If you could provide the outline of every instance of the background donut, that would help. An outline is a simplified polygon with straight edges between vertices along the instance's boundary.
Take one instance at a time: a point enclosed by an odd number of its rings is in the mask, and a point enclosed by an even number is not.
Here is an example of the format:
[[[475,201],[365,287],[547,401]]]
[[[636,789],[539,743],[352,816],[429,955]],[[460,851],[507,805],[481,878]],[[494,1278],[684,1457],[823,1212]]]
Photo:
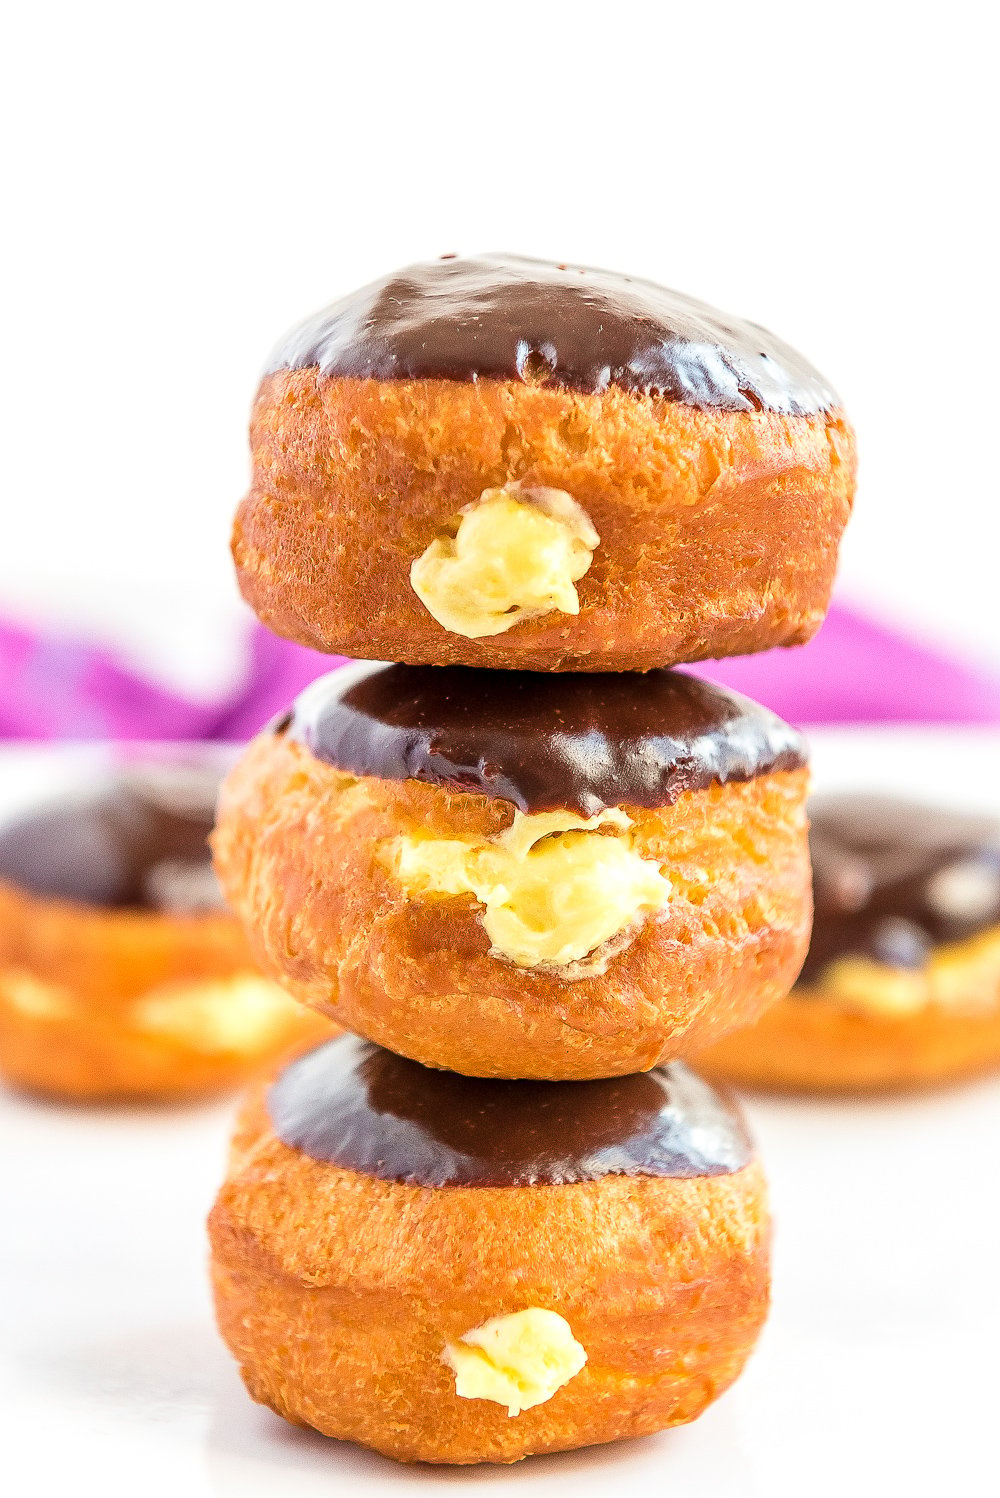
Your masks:
[[[191,768],[167,771],[161,767],[85,787],[80,795],[9,823],[0,834],[0,1075],[21,1086],[64,1098],[171,1097],[214,1091],[240,1082],[257,1067],[331,1032],[318,1017],[307,1015],[254,967],[240,928],[225,906],[210,866],[208,846],[218,775]]]
[[[931,1084],[1000,1066],[1000,824],[988,818],[965,815],[885,797],[852,795],[822,797],[812,803],[812,846],[816,912],[810,951],[800,981],[791,994],[744,1031],[725,1037],[697,1059],[708,1073],[762,1087],[825,1091],[898,1088]]]

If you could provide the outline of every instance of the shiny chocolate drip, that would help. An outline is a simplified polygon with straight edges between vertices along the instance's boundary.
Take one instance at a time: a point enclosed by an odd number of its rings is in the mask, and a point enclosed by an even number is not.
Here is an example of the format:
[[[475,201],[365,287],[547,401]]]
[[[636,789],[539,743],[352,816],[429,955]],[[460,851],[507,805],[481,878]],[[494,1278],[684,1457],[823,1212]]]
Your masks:
[[[91,787],[87,794],[51,803],[6,825],[0,832],[0,879],[38,896],[66,900],[95,907],[156,910],[178,914],[225,907],[213,873],[207,839],[213,825],[218,776],[201,772],[151,768]]]
[[[812,415],[840,404],[824,379],[794,350],[759,326],[726,315],[701,302],[641,279],[599,270],[497,254],[471,259],[452,257],[414,266],[375,282],[310,317],[277,345],[267,370],[316,366],[322,375],[387,380],[435,378],[467,382],[483,378],[599,393],[611,386],[702,408]]]
[[[684,792],[805,764],[802,737],[775,715],[744,697],[681,672],[551,674],[466,668],[392,665],[362,675],[330,673],[308,687],[279,728],[305,744],[315,757],[350,773],[392,780],[415,779],[511,802],[525,813],[564,808],[589,817],[606,808],[631,804],[652,807],[673,803]]]
[[[429,1187],[502,1187],[577,1183],[616,1175],[682,1178],[730,1173],[743,1168],[752,1158],[752,1146],[737,1108],[679,1063],[627,1077],[581,1082],[500,1081],[468,1078],[427,1068],[353,1036],[342,1035],[292,1062],[269,1089],[268,1106],[275,1132],[285,1144],[313,1158],[384,1180]]]
[[[819,978],[831,961],[854,954],[897,968],[920,968],[937,945],[963,940],[1000,924],[1000,824],[986,817],[963,815],[893,798],[870,795],[847,795],[819,798],[810,805],[815,911],[811,947],[800,981],[806,984]]]

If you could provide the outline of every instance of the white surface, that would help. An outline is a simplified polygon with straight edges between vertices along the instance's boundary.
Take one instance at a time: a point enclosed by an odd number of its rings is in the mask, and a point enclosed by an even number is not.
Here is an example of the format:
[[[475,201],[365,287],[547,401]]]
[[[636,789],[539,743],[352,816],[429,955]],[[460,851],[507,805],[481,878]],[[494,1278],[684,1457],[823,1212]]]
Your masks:
[[[769,1325],[744,1377],[694,1426],[626,1445],[529,1461],[515,1468],[457,1469],[409,1468],[293,1428],[250,1403],[213,1329],[205,1280],[203,1220],[222,1172],[230,1109],[226,1106],[148,1111],[58,1109],[0,1093],[0,1148],[4,1162],[0,1238],[0,1452],[5,1490],[18,1498],[100,1494],[107,1498],[301,1498],[332,1493],[358,1498],[444,1486],[453,1492],[502,1486],[535,1498],[569,1482],[581,1494],[619,1489],[687,1498],[823,1498],[827,1495],[996,1495],[996,1348],[1000,1335],[1000,1204],[996,1187],[1000,1142],[1000,1079],[907,1101],[858,1104],[753,1101],[748,1109],[772,1185],[776,1227],[774,1306]],[[820,787],[871,784],[1000,810],[1000,736],[910,731],[872,735],[816,734],[813,755]],[[7,806],[36,788],[47,766],[10,752],[0,759],[0,800]]]
[[[844,550],[845,589],[927,630],[1000,657],[995,558],[1000,532],[993,444],[1000,303],[996,295],[997,9],[978,0],[906,8],[864,0],[666,5],[660,0],[441,6],[394,0],[352,5],[320,0],[174,0],[168,7],[125,0],[45,0],[8,8],[0,129],[9,148],[3,202],[11,228],[0,244],[5,359],[0,366],[0,404],[6,416],[0,603],[97,623],[161,657],[156,631],[194,631],[213,656],[236,599],[225,545],[233,506],[246,485],[246,423],[256,376],[275,340],[299,317],[394,267],[444,252],[503,248],[646,274],[761,322],[804,350],[837,385],[858,427],[862,455],[861,492]],[[222,667],[191,656],[205,690]]]

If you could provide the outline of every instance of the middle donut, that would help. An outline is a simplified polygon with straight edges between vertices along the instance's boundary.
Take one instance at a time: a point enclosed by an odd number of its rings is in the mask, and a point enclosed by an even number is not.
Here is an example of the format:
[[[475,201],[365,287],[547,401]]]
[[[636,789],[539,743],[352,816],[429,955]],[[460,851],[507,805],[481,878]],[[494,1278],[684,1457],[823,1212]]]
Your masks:
[[[213,847],[220,879],[262,965],[295,996],[370,1040],[425,1064],[474,1076],[580,1080],[632,1073],[702,1048],[788,993],[805,958],[811,917],[804,742],[783,720],[745,698],[681,672],[566,675],[393,665],[352,667],[323,677],[305,691],[287,716],[255,740],[223,789]]]

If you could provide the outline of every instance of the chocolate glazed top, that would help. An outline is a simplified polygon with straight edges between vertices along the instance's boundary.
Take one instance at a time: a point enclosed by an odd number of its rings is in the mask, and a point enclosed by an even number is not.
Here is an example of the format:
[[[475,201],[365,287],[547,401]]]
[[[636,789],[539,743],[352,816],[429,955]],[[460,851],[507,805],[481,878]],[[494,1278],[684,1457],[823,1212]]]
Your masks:
[[[268,1090],[268,1108],[276,1134],[287,1145],[315,1159],[384,1180],[429,1187],[502,1187],[576,1183],[616,1175],[683,1178],[731,1173],[744,1167],[752,1158],[752,1146],[738,1110],[679,1063],[627,1077],[581,1082],[500,1081],[468,1078],[427,1068],[353,1036],[343,1034],[292,1062]]]
[[[149,769],[91,787],[86,794],[53,803],[0,829],[0,879],[36,895],[97,907],[142,909],[181,914],[225,907],[211,865],[207,839],[213,825],[218,776],[200,771]]]
[[[613,386],[636,394],[653,395],[699,408],[809,415],[840,404],[825,380],[793,349],[757,325],[727,316],[708,305],[644,280],[598,269],[561,265],[508,255],[492,254],[474,258],[443,257],[378,280],[313,315],[285,337],[272,354],[267,371],[316,366],[324,376],[383,379],[513,380],[594,394]]]
[[[392,780],[415,779],[511,802],[523,812],[566,809],[587,817],[624,803],[652,807],[673,803],[682,794],[717,782],[744,781],[773,770],[799,767],[806,762],[802,736],[770,711],[737,694],[681,672],[551,674],[466,668],[390,665],[362,675],[330,673],[309,686],[277,729],[304,743],[317,758],[350,773]]]
[[[901,800],[871,795],[844,795],[817,799],[810,805],[815,911],[811,948],[800,981],[806,983],[819,977],[830,962],[844,955],[862,955],[887,965],[903,968],[921,968],[935,946],[968,938],[1000,924],[1000,823],[984,817],[963,815]]]

